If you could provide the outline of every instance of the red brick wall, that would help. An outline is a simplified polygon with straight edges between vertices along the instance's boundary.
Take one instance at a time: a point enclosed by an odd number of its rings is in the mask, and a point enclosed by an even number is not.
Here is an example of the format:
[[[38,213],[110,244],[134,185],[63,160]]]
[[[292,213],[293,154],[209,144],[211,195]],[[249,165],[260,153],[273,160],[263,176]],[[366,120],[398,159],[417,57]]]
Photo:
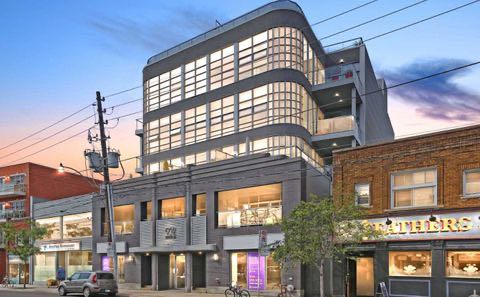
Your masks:
[[[480,126],[470,127],[403,139],[387,143],[334,152],[333,166],[334,174],[333,185],[334,197],[353,197],[355,183],[364,182],[370,183],[371,201],[370,215],[379,215],[390,210],[390,173],[397,171],[430,167],[435,167],[437,171],[437,201],[439,210],[452,210],[466,208],[475,208],[480,207],[480,198],[462,198],[463,190],[463,169],[480,168]],[[408,210],[403,213],[422,212],[422,211]],[[395,213],[402,213],[402,211],[396,211]]]
[[[0,249],[0,278],[2,281],[6,274],[6,253],[4,249]]]

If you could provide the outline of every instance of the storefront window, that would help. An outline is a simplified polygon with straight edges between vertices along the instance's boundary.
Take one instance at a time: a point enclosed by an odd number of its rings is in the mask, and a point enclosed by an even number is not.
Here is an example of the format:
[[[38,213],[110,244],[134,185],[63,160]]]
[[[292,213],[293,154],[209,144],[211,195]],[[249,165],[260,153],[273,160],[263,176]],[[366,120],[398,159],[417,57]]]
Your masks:
[[[85,237],[92,236],[92,216],[90,212],[88,213],[76,214],[72,215],[68,215],[63,217],[63,238],[70,238]]]
[[[414,207],[431,206],[436,204],[436,194],[437,188],[436,169],[422,169],[424,170],[419,170],[396,173],[392,175],[392,204],[394,208],[407,207]]]
[[[51,218],[41,219],[36,220],[37,224],[47,229],[47,233],[45,235],[43,239],[45,240],[49,240],[60,239],[60,217],[55,217]]]
[[[116,206],[114,208],[115,229],[115,233],[118,235],[125,234],[129,234],[133,233],[134,229],[134,214],[135,206],[132,204],[128,205]],[[103,231],[103,235],[108,234],[109,227],[109,223],[106,219],[107,217],[105,208],[103,208],[102,211]]]
[[[475,278],[480,278],[480,273],[479,269],[480,265],[480,252],[474,251],[448,251],[447,254],[446,269],[447,277]]]
[[[218,192],[218,227],[225,227],[230,228],[253,225],[263,225],[276,224],[280,222],[282,217],[282,207],[281,184],[274,184],[261,186],[227,191]]]
[[[403,251],[401,252],[389,252],[389,276],[423,277],[431,277],[431,251]]]
[[[281,269],[279,264],[273,260],[272,256],[264,257],[262,256],[258,257],[258,252],[240,252],[231,254],[231,278],[233,283],[249,289],[250,290],[257,290],[258,287],[261,290],[273,290],[278,288],[278,286],[281,282]]]
[[[179,198],[174,198],[164,199],[160,201],[161,205],[161,218],[163,219],[174,218],[185,217],[185,198],[183,197],[177,197]]]
[[[118,272],[119,278],[118,276],[118,281],[122,283],[125,282],[125,268],[124,270],[125,256],[123,255],[119,255],[117,256],[118,268]],[[101,259],[101,267],[102,271],[106,271],[113,272],[113,261],[112,257],[106,256],[102,256]]]
[[[67,253],[66,252],[67,258],[67,267],[66,267],[68,274],[72,274],[78,271],[91,271],[92,269],[92,252],[90,251],[71,251]]]
[[[35,255],[35,260],[34,271],[35,281],[46,281],[49,279],[55,279],[56,275],[56,252],[50,253],[43,253]]]

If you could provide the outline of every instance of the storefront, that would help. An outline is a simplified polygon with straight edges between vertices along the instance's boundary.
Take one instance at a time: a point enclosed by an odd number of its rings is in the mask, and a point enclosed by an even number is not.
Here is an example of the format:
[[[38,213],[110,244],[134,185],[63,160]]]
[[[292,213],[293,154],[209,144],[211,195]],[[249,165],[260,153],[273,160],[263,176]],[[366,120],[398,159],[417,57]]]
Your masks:
[[[375,296],[379,282],[385,282],[391,296],[445,297],[463,297],[473,295],[475,290],[480,294],[480,212],[475,210],[470,212],[435,213],[424,216],[387,217],[366,220],[372,227],[385,233],[381,242],[367,242],[358,247],[355,261],[347,261],[345,266],[349,296]]]
[[[8,255],[8,270],[9,278],[16,284],[23,284],[25,279],[26,279],[27,283],[29,282],[29,269],[30,265],[28,260],[25,264],[18,256],[14,255]]]

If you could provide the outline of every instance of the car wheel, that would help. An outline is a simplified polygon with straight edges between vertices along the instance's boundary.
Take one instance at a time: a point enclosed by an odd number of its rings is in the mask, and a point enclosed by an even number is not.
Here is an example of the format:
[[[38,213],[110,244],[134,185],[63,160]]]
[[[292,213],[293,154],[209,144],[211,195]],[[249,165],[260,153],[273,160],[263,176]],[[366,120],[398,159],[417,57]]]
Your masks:
[[[66,296],[67,294],[67,293],[64,286],[60,286],[58,289],[58,292],[60,296]]]
[[[83,290],[83,293],[84,297],[91,297],[91,293],[89,288],[87,287],[86,286]]]

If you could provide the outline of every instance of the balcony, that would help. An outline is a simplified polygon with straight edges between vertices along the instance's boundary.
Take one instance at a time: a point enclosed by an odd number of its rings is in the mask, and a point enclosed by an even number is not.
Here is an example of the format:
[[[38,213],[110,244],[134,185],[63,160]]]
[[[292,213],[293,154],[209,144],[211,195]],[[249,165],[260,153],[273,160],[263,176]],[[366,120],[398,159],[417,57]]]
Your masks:
[[[343,116],[320,120],[318,123],[318,131],[312,138],[312,142],[317,149],[320,155],[325,156],[330,156],[333,149],[350,147],[354,140],[360,143],[358,131],[359,129],[357,123],[352,115],[346,115],[348,116]]]
[[[143,120],[141,119],[136,119],[136,124],[135,135],[142,137],[144,133],[143,128]]]
[[[14,184],[0,184],[0,198],[23,196],[27,195],[26,194],[26,185],[23,183],[16,183]]]
[[[4,210],[0,210],[0,220],[15,219],[23,218],[25,217],[25,213],[24,209],[8,209]]]
[[[325,71],[325,83],[313,86],[312,91],[316,98],[320,101],[321,105],[331,106],[333,108],[337,108],[343,106],[348,106],[352,97],[352,89],[355,89],[357,98],[361,99],[360,95],[363,91],[363,86],[359,77],[356,63],[349,64],[341,64],[326,68]]]
[[[135,172],[139,174],[143,174],[144,173],[143,164],[143,160],[142,156],[138,156],[137,158],[136,156],[136,161]]]

